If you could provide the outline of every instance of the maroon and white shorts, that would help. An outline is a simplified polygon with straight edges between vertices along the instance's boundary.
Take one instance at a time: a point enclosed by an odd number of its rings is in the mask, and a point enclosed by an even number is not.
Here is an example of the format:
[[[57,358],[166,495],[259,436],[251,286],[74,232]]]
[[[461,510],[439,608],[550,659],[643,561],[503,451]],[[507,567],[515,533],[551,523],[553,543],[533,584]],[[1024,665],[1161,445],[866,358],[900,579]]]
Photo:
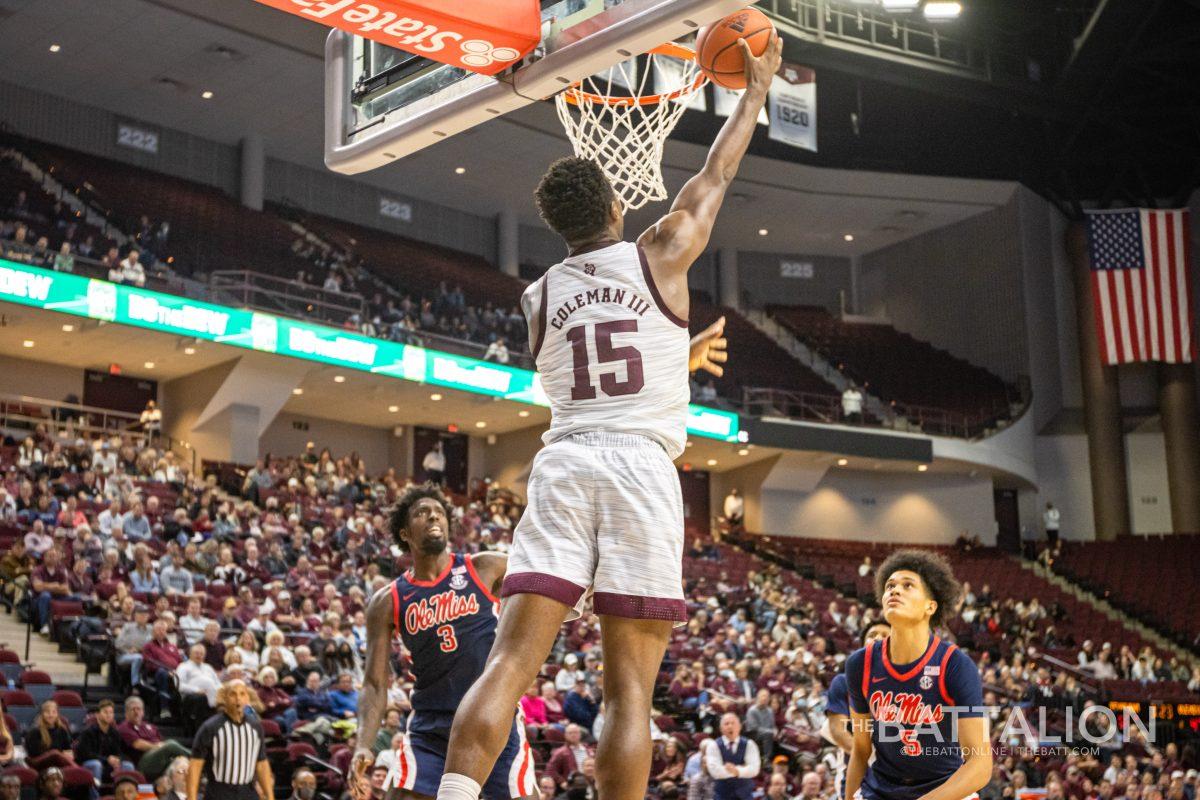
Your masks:
[[[543,448],[535,458],[527,491],[527,507],[516,528],[501,597],[528,592],[550,597],[574,608],[568,619],[579,616],[589,589],[593,591],[593,609],[596,614],[683,622],[687,619],[682,582],[682,559],[684,536],[682,496],[676,468],[661,445],[646,437],[633,434],[588,432],[572,434]]]

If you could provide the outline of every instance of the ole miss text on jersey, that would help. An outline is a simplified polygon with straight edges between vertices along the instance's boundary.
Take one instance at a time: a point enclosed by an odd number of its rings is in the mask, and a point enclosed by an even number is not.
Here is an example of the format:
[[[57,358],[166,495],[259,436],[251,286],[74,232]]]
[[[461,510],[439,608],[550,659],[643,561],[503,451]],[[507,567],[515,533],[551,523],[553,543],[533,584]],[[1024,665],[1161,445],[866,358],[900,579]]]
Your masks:
[[[915,800],[945,782],[964,762],[957,738],[956,720],[982,716],[982,688],[978,669],[971,659],[954,645],[933,634],[921,659],[909,664],[893,664],[888,655],[889,640],[872,642],[847,658],[845,672],[852,711],[871,715],[874,762],[869,766],[860,788],[865,800]]]

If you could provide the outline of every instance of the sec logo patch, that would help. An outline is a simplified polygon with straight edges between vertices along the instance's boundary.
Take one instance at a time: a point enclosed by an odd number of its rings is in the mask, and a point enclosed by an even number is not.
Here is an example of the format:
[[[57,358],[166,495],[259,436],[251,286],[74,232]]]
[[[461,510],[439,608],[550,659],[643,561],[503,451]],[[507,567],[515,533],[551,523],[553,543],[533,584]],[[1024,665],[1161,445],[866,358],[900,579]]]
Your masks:
[[[452,576],[449,583],[451,587],[456,590],[460,590],[466,588],[468,581],[466,576],[462,574],[457,574]]]
[[[931,676],[926,675],[921,677],[919,681],[919,685],[923,690],[927,690],[931,688],[933,684],[933,680]]]

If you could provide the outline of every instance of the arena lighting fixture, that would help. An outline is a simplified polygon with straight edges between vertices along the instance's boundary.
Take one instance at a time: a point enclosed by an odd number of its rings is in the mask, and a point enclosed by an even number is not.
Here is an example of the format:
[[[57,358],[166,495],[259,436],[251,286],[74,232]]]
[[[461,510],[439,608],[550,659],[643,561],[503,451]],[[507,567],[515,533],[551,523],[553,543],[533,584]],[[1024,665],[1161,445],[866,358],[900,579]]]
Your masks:
[[[749,450],[746,448],[742,448],[737,451],[738,456],[746,456],[749,454]]]
[[[685,445],[687,449],[693,446],[693,442],[689,440],[687,440]]]
[[[302,395],[304,390],[301,388],[297,387],[292,390],[293,395],[298,396]]]
[[[474,424],[476,428],[481,429],[486,428],[487,424],[485,421],[478,421]]]
[[[65,324],[61,326],[63,332],[69,333],[74,331],[74,325],[70,324]]]
[[[930,21],[943,21],[956,19],[960,16],[963,9],[962,4],[954,0],[949,1],[945,0],[927,0],[923,7],[923,13],[926,19]]]
[[[24,340],[22,344],[24,348],[32,348],[35,346],[35,342],[32,340]]]
[[[530,414],[531,413],[527,410],[522,410],[518,412],[518,416],[522,418],[527,418]]]
[[[396,413],[400,410],[398,405],[390,405],[387,410],[391,413]]]
[[[442,395],[439,393],[434,393],[430,395],[430,400],[436,402],[442,400]]]
[[[908,12],[915,10],[920,4],[920,0],[881,0],[881,4],[886,11],[897,13]]]
[[[924,464],[920,464],[917,468],[919,472],[926,472],[928,469],[928,465]]]
[[[185,355],[193,355],[196,353],[196,349],[190,346],[189,347],[185,347],[183,351]]]
[[[758,230],[758,235],[761,236],[766,236],[769,234],[769,230],[765,228],[762,228]]]
[[[707,466],[711,466],[709,467],[715,466],[718,464],[718,460],[713,458],[711,458],[707,460]]]
[[[204,90],[201,95],[202,99],[212,99],[214,95],[213,91],[208,90]]]
[[[333,379],[335,383],[344,383],[346,379],[344,375],[336,375]]]
[[[146,361],[143,365],[145,369],[151,370],[155,368],[156,364],[152,361]]]
[[[52,53],[56,53],[60,52],[61,48],[60,44],[51,44],[48,50]]]
[[[838,467],[839,466],[845,466],[848,464],[848,460],[844,458],[840,458],[837,462]]]
[[[854,241],[854,235],[848,233],[843,236],[843,238],[846,242],[850,242]]]
[[[465,174],[466,170],[466,168],[461,166],[455,168],[455,174],[460,175]]]

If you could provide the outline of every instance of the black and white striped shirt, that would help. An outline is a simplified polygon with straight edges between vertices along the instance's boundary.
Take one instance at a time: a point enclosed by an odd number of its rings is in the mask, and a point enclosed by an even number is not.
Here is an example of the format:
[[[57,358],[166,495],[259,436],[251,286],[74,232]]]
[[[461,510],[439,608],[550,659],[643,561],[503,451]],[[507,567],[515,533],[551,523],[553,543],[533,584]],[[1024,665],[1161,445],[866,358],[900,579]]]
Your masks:
[[[246,716],[241,723],[236,723],[222,711],[214,715],[199,728],[194,741],[191,758],[205,760],[204,775],[207,779],[206,800],[257,800],[254,784],[257,763],[267,759],[263,732],[258,719]]]

